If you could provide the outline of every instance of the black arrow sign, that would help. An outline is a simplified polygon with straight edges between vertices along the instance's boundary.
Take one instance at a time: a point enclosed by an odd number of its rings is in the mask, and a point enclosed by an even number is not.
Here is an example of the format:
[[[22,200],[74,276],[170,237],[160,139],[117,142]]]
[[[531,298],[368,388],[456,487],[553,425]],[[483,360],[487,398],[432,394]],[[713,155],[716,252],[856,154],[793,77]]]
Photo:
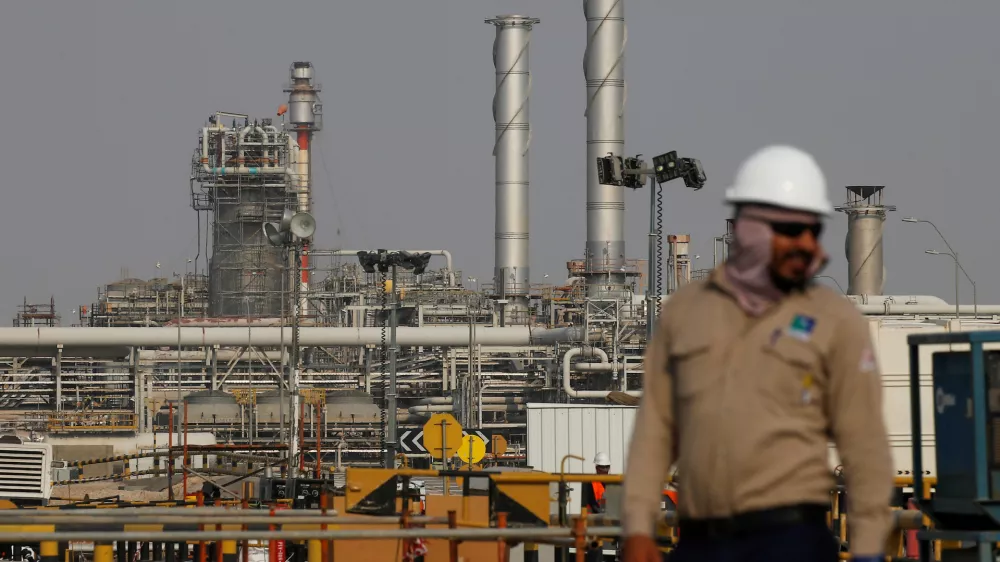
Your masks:
[[[418,454],[419,453],[427,453],[422,443],[423,435],[423,430],[404,430],[399,437],[399,445],[404,453]]]
[[[492,452],[491,449],[492,444],[491,439],[491,434],[488,430],[470,429],[463,429],[463,438],[469,434],[473,434],[477,436],[483,440],[486,446],[488,452]]]

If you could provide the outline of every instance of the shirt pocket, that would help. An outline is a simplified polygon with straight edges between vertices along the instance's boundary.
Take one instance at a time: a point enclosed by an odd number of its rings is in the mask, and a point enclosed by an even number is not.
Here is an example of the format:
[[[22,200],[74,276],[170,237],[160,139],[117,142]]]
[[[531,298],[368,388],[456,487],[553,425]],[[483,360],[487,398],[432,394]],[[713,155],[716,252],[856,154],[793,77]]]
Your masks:
[[[821,405],[825,379],[822,368],[823,363],[819,350],[812,345],[789,337],[782,337],[773,345],[765,345],[763,368],[758,374],[758,388],[764,396],[787,408],[797,408]]]
[[[719,371],[719,365],[714,359],[715,355],[712,351],[713,345],[703,337],[696,337],[680,335],[672,346],[668,360],[668,370],[673,375],[677,398],[683,401],[691,398],[711,388],[721,375]]]

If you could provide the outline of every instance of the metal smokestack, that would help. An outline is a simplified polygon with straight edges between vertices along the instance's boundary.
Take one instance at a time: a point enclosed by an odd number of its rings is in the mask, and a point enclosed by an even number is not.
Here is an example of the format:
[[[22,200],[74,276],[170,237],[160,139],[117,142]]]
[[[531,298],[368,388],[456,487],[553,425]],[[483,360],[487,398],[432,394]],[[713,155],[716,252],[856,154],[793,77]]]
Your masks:
[[[519,15],[501,15],[484,21],[496,27],[493,55],[496,78],[496,90],[493,102],[493,115],[495,123],[495,143],[493,153],[495,160],[495,256],[494,285],[498,298],[508,301],[503,314],[509,319],[523,315],[527,310],[530,273],[529,250],[529,148],[530,144],[529,101],[531,82],[529,70],[529,48],[531,29],[541,20]]]
[[[314,81],[314,67],[309,61],[293,62],[289,69],[290,77],[289,85],[283,90],[289,94],[288,108],[289,122],[295,139],[292,148],[292,188],[297,197],[297,212],[311,212],[311,188],[312,182],[311,149],[313,133],[322,129],[322,106],[318,95],[321,89]],[[310,276],[308,245],[305,245],[302,254],[301,289],[304,294],[308,292]],[[301,314],[309,315],[307,298],[303,296],[299,304]]]
[[[883,227],[887,212],[896,210],[895,205],[883,205],[882,200],[883,186],[846,186],[847,194],[846,203],[835,209],[848,215],[848,231],[845,243],[845,249],[849,271],[849,282],[847,294],[852,295],[870,294],[875,295],[884,294],[885,271],[883,257]]]
[[[624,187],[600,184],[596,167],[597,158],[611,152],[619,156],[624,156],[624,112],[625,108],[624,49],[625,43],[624,0],[583,0],[588,33],[584,62],[584,70],[587,94],[586,114],[587,122],[587,239],[585,253],[585,274],[589,296],[623,290],[625,282],[624,203]]]

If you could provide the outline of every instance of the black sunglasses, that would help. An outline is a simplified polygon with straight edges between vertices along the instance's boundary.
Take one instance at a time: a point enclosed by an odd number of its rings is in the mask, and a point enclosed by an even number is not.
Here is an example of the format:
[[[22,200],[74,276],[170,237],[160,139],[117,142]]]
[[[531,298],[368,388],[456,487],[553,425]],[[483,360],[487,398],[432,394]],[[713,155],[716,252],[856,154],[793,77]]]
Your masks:
[[[819,222],[813,223],[789,222],[770,222],[769,225],[773,232],[778,235],[793,238],[797,238],[807,231],[811,232],[814,238],[818,238],[822,232],[823,228],[823,224]]]

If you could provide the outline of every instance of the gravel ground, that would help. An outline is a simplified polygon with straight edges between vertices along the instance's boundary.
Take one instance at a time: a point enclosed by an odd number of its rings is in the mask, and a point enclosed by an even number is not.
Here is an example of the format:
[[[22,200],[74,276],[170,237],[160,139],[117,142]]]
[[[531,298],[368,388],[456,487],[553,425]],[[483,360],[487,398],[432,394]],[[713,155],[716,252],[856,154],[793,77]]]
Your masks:
[[[92,500],[116,496],[125,501],[159,501],[168,499],[166,477],[158,477],[125,481],[92,482],[53,487],[52,497],[80,501],[87,495]],[[201,489],[203,482],[201,478],[192,475],[188,479],[188,494],[194,493]],[[175,477],[174,492],[176,498],[180,499],[183,492],[183,482],[179,477]],[[57,505],[65,502],[52,502]]]

